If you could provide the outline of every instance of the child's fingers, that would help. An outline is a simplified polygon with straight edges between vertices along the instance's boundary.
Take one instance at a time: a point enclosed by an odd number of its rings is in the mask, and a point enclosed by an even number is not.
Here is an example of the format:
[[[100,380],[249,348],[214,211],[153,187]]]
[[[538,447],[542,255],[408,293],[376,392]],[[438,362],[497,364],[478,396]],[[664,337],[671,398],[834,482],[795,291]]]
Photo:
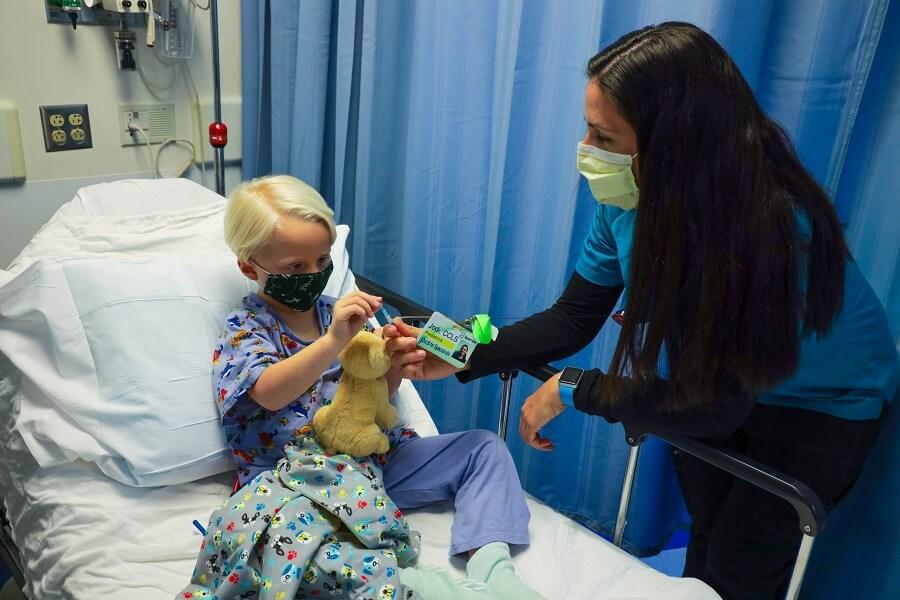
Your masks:
[[[373,310],[378,310],[382,304],[382,298],[360,291],[355,291],[344,297],[348,300],[352,299],[360,300],[370,307]]]
[[[358,291],[354,293],[359,296],[364,298],[371,303],[376,303],[381,305],[383,298],[379,296],[375,296],[361,291]]]
[[[374,317],[374,310],[367,301],[359,297],[353,297],[349,296],[344,299],[344,306],[347,307],[354,306],[361,309],[367,317]]]
[[[335,311],[335,318],[338,320],[349,321],[356,317],[362,320],[367,319],[367,311],[361,306],[354,304],[351,304],[341,307],[341,312]]]
[[[373,303],[369,299],[374,299],[374,304],[380,306],[380,300],[376,297],[367,295],[360,292],[356,291],[348,294],[338,300],[335,304],[336,307],[351,304],[358,304],[367,306],[371,306]]]

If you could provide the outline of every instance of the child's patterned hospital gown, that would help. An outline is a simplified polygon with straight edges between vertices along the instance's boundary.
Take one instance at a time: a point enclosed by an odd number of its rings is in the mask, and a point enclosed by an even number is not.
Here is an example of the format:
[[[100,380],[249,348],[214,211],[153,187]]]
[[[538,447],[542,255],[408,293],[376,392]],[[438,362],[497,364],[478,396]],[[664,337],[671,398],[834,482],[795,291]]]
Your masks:
[[[293,402],[279,411],[270,411],[257,404],[248,394],[265,368],[291,356],[312,343],[295,335],[256,293],[251,293],[244,298],[240,308],[228,315],[224,330],[220,335],[213,356],[213,377],[216,400],[226,437],[239,471],[240,484],[244,485],[260,473],[273,468],[284,454],[283,448],[312,418],[318,407],[329,404],[334,395],[342,371],[337,361],[303,394]],[[315,305],[322,333],[326,332],[332,321],[333,298],[321,296]],[[401,437],[415,436],[413,430],[396,428],[386,432],[393,448]]]

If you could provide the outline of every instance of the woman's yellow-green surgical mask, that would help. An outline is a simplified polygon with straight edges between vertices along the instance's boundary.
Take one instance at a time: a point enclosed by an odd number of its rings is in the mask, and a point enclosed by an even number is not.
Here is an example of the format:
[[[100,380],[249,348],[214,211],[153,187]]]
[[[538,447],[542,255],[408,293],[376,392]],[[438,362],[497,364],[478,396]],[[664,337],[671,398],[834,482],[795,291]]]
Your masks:
[[[636,208],[638,200],[638,188],[633,175],[631,167],[634,156],[613,153],[579,142],[577,156],[577,167],[579,172],[588,182],[593,196],[598,202],[630,210]]]

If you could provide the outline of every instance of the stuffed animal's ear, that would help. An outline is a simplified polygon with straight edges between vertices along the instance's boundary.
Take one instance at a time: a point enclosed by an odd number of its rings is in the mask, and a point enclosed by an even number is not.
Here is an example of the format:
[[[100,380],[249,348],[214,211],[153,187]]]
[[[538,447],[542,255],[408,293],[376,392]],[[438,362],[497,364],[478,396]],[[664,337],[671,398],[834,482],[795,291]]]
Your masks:
[[[365,345],[361,344],[353,337],[340,353],[338,358],[342,365],[346,365],[352,362],[356,362],[363,357],[366,350]]]

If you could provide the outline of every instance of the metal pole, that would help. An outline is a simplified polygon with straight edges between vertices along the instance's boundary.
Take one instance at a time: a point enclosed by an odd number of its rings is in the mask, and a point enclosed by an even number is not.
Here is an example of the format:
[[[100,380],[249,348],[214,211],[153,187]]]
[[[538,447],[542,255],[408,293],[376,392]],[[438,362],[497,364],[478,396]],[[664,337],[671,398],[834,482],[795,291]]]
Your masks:
[[[613,541],[616,546],[621,547],[623,541],[627,515],[640,449],[640,444],[631,446],[630,450],[624,478],[615,528]]]
[[[512,388],[512,381],[515,375],[514,373],[503,372],[499,375],[503,383],[503,387],[501,397],[501,405],[497,435],[502,439],[506,441],[507,431],[508,415],[510,404]]]
[[[804,534],[791,577],[786,595],[786,600],[796,600],[799,594],[804,576],[815,538],[812,536]]]
[[[221,91],[219,45],[218,13],[217,0],[210,0],[211,35],[212,39],[213,80],[214,94],[214,125],[221,124]],[[224,180],[224,143],[220,145],[214,144],[214,163],[216,192],[223,196],[225,189]]]

